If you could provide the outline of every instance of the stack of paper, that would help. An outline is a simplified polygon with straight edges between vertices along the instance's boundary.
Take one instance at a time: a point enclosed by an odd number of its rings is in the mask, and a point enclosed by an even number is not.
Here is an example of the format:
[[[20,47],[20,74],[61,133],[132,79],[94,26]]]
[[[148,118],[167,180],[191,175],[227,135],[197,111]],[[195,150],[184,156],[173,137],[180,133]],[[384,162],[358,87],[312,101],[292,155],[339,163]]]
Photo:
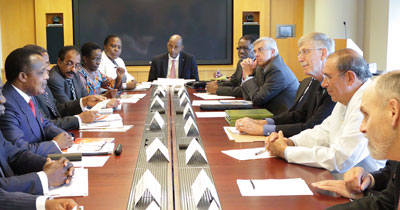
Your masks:
[[[303,179],[299,178],[294,178],[292,179],[268,179],[256,180],[258,179],[244,180],[238,179],[237,182],[239,188],[242,196],[282,196],[305,195],[314,195]]]
[[[74,161],[70,163],[72,163],[74,167],[103,167],[104,165],[108,160],[110,156],[82,156],[82,160],[80,161]]]
[[[124,132],[128,130],[133,126],[131,125],[123,125],[122,119],[120,115],[118,114],[112,114],[110,115],[104,115],[96,119],[96,121],[92,123],[81,123],[80,130],[82,131],[103,132]]]
[[[267,137],[263,136],[254,136],[246,134],[241,134],[235,127],[231,127],[225,126],[223,128],[227,135],[229,139],[229,140],[233,140],[236,142],[250,142],[261,141],[265,141]]]
[[[114,138],[76,138],[72,146],[70,148],[63,150],[63,153],[78,153],[97,154],[110,154],[113,152],[114,146]]]
[[[62,197],[83,196],[88,196],[88,169],[80,168],[75,168],[74,175],[71,180],[71,183],[67,185],[63,185],[58,187],[50,187],[49,192],[45,195],[47,196],[58,197]]]
[[[226,117],[226,116],[225,112],[196,112],[197,118],[211,118]]]
[[[194,95],[201,98],[206,100],[209,99],[233,99],[236,97],[230,96],[223,96],[215,95],[207,93],[194,93]]]
[[[151,82],[143,82],[139,84],[138,84],[134,90],[132,91],[144,91],[150,88],[151,86]]]
[[[121,95],[120,97],[120,101],[121,105],[123,103],[135,103],[147,95],[145,94],[129,94],[125,95]]]
[[[193,106],[201,106],[202,104],[215,105],[222,104],[219,101],[215,100],[193,100],[192,105]]]

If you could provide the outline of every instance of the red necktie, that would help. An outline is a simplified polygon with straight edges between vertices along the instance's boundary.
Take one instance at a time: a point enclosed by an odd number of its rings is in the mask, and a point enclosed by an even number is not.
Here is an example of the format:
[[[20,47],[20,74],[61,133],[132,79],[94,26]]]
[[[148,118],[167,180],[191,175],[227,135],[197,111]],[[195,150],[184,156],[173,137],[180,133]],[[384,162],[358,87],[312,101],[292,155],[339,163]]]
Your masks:
[[[176,78],[175,65],[175,60],[172,60],[172,64],[169,78]]]
[[[36,114],[34,105],[32,99],[30,99],[29,104],[30,107],[34,116],[36,117]]]

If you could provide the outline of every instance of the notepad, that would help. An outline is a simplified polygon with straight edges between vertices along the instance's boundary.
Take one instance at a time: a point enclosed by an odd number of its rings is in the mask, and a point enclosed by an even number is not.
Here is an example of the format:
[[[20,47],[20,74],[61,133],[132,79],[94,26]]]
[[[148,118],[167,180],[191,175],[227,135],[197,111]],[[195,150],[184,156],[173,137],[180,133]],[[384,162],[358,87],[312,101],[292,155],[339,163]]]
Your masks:
[[[282,196],[305,195],[314,195],[310,189],[303,179],[299,178],[294,178],[292,179],[250,179],[252,180],[246,179],[237,179],[237,183],[242,196]]]
[[[223,153],[227,155],[239,160],[245,160],[262,159],[275,157],[276,156],[271,156],[269,152],[267,151],[266,151],[261,154],[257,155],[258,152],[263,151],[266,149],[264,147],[260,147],[258,148],[240,149],[233,150],[229,150],[221,151]]]

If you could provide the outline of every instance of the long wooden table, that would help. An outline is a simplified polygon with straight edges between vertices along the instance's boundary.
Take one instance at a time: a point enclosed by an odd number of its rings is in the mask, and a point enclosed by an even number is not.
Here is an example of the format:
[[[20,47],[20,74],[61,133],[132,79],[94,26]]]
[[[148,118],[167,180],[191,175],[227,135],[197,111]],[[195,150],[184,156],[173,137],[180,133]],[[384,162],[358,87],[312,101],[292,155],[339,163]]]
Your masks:
[[[223,118],[198,118],[197,123],[216,187],[221,201],[222,209],[322,209],[336,204],[348,202],[345,198],[335,198],[319,194],[311,186],[312,182],[333,178],[329,172],[325,170],[288,163],[284,160],[277,158],[273,158],[258,160],[240,161],[223,154],[221,150],[259,147],[263,146],[263,142],[247,143],[236,143],[228,139],[222,127],[228,125]],[[125,133],[108,133],[74,132],[77,137],[115,137],[115,142],[123,144],[123,151],[120,157],[112,155],[103,168],[89,168],[89,196],[74,199],[87,210],[100,210],[104,209],[121,210],[126,208],[139,148],[142,138],[147,109],[150,103],[150,91],[146,91],[147,95],[136,104],[124,104],[121,111],[117,112],[123,117],[124,124],[135,126]],[[236,183],[236,179],[271,179],[293,178],[303,178],[313,191],[314,196],[288,196],[266,197],[242,197]],[[175,195],[177,194],[179,174],[175,173],[174,178]],[[193,95],[194,90],[189,89],[191,100],[201,100]],[[174,209],[180,209],[178,200]],[[194,111],[200,111],[199,107],[193,107]],[[179,195],[174,197],[179,200]],[[170,203],[174,202],[171,198]]]

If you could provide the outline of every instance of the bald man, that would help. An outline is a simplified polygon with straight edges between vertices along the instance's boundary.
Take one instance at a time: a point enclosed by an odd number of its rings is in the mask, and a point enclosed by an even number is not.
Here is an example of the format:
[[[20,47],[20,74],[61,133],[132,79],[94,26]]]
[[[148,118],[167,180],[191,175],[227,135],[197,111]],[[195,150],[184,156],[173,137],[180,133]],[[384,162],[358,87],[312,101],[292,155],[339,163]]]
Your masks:
[[[157,56],[153,58],[149,74],[148,81],[156,80],[159,78],[175,78],[192,79],[199,80],[197,65],[194,56],[189,54],[182,51],[184,49],[183,40],[180,35],[172,35],[169,40],[167,44],[168,53],[162,54]]]

